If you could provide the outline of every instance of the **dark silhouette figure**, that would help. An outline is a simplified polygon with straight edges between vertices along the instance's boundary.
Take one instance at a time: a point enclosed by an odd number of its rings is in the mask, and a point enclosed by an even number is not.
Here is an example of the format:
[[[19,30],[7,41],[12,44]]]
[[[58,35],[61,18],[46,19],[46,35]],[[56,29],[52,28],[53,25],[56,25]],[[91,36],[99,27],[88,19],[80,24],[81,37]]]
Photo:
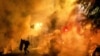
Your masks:
[[[97,47],[94,51],[92,56],[100,56],[100,46],[97,46]]]
[[[29,53],[28,48],[28,47],[30,44],[28,40],[25,40],[21,39],[20,45],[19,49],[22,51],[24,49],[25,54]]]
[[[56,38],[55,38],[51,40],[50,43],[51,44],[50,47],[50,51],[49,52],[50,56],[58,56],[58,55],[60,51],[58,50],[54,47],[56,44]]]

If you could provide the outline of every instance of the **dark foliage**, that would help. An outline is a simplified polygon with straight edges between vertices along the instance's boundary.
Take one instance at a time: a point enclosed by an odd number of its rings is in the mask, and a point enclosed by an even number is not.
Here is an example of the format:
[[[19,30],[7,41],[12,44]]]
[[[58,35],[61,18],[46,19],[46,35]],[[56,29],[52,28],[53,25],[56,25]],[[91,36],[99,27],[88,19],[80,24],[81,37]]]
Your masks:
[[[90,2],[91,4],[88,9],[87,11],[89,12],[86,14],[86,18],[88,18],[84,20],[86,21],[83,21],[84,24],[91,23],[92,27],[90,28],[93,30],[97,29],[96,30],[100,29],[100,0],[93,0],[95,1],[92,0],[88,1],[87,5],[82,4],[85,6],[88,7],[88,3]],[[87,1],[83,0],[82,0],[83,2],[83,3]],[[79,3],[83,4],[81,2]]]

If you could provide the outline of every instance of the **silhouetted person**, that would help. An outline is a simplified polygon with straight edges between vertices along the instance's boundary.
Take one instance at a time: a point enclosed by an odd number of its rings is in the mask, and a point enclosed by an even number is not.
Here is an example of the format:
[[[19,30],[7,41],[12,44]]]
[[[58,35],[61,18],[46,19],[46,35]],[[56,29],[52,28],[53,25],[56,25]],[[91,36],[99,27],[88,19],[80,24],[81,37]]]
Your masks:
[[[56,40],[55,42],[56,39],[53,39],[49,42],[51,43],[50,48],[50,52],[49,50],[50,56],[58,56],[58,54],[60,51],[56,49],[55,50],[55,46],[54,48],[55,44]]]
[[[100,56],[100,46],[97,46],[97,47],[94,51],[92,56]]]
[[[52,37],[50,41],[50,45],[49,50],[50,48],[49,52],[50,56],[58,56],[59,52],[60,53],[62,46],[62,42],[61,44],[62,40],[61,35],[59,34],[61,34],[60,30],[56,29],[57,30],[54,30],[53,34],[50,36]]]
[[[28,38],[30,37],[25,37],[21,39],[19,50],[20,48],[21,52],[24,48],[24,52],[25,54],[29,53],[28,48],[30,44],[29,39]]]

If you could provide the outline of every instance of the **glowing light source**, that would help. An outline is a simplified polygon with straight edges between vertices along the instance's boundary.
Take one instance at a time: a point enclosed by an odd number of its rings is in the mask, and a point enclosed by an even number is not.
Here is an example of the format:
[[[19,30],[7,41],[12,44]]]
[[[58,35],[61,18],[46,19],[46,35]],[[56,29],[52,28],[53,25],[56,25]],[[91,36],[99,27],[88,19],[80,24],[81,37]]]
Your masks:
[[[68,31],[68,27],[66,26],[65,26],[61,29],[63,33]]]
[[[41,29],[43,25],[40,21],[38,24],[37,22],[34,26],[34,29],[37,30],[41,30]]]

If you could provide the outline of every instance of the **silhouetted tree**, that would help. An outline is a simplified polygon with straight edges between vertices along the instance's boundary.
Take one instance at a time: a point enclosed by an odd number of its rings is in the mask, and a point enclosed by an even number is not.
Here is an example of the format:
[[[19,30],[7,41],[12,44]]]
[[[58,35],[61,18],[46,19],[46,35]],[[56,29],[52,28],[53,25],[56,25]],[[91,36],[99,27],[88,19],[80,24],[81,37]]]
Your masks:
[[[91,28],[93,31],[96,30],[100,29],[100,22],[99,24],[100,20],[100,0],[88,0],[90,1],[81,0],[83,1],[79,3],[84,4],[82,5],[88,7],[88,3],[92,3],[91,4],[87,10],[88,12],[89,13],[85,14],[86,18],[83,22],[84,24],[91,23]],[[85,2],[87,2],[87,5],[84,5]]]

